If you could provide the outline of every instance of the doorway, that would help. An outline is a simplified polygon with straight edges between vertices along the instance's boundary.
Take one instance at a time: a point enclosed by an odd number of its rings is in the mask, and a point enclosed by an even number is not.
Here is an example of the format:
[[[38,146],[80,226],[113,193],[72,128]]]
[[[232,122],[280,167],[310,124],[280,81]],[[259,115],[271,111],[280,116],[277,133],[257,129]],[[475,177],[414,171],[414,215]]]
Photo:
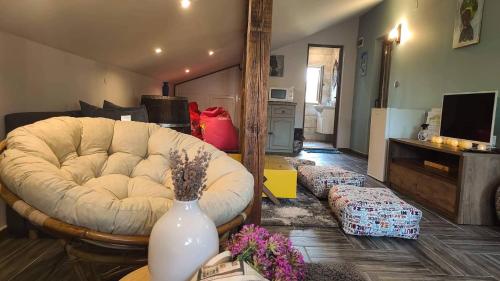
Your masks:
[[[343,53],[343,46],[333,45],[323,45],[309,44],[307,58],[306,84],[303,125],[304,131],[304,149],[333,149],[337,147],[338,125],[338,119],[340,104],[340,99]]]
[[[375,108],[388,108],[388,94],[390,77],[391,63],[393,42],[388,40],[384,38],[381,43],[382,47],[381,59],[380,63],[379,82],[378,94],[377,98],[375,102]]]

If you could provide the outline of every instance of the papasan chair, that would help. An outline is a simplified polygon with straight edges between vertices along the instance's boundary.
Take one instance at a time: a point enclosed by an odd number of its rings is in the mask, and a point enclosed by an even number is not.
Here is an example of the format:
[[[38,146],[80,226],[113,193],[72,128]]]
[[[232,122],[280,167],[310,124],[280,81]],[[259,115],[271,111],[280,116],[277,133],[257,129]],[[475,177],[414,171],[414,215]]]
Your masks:
[[[216,223],[220,237],[242,224],[251,210],[253,195],[253,177],[242,165],[214,147],[194,137],[148,123],[116,121],[102,118],[87,118],[55,117],[16,129],[7,135],[7,139],[0,144],[0,194],[4,201],[23,217],[44,231],[64,239],[68,254],[90,261],[132,264],[146,263],[145,254],[149,235],[154,224],[171,207],[174,197],[172,187],[169,156],[171,150],[186,150],[189,155],[194,155],[202,145],[211,155],[207,176],[207,188],[200,200],[200,207]]]

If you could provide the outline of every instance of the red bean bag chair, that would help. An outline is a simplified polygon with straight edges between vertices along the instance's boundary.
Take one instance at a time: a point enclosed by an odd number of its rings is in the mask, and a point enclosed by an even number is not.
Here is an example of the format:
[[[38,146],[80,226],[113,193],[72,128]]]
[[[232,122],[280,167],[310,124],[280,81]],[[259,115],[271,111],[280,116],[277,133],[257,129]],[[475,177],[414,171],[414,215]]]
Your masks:
[[[217,148],[224,151],[233,151],[238,150],[239,146],[237,131],[234,127],[229,113],[223,107],[210,107],[201,113],[200,120],[203,138],[204,141],[213,145]]]
[[[190,122],[191,128],[191,135],[192,135],[200,139],[203,139],[200,123],[200,115],[201,113],[198,108],[198,104],[195,102],[190,102],[189,105]]]

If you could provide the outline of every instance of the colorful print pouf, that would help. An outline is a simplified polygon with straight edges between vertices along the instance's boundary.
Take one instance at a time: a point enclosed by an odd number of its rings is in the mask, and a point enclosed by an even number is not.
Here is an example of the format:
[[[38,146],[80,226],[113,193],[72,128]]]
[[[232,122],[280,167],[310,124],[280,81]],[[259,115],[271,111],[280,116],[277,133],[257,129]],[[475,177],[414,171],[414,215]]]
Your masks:
[[[417,239],[419,235],[419,223],[422,217],[422,212],[418,209],[399,198],[390,190],[386,188],[363,188],[351,186],[335,186],[330,190],[329,197],[329,203],[332,210],[341,222],[344,233],[355,235],[395,237],[409,239]]]
[[[328,197],[328,193],[331,187],[338,185],[344,185],[363,186],[365,181],[365,176],[361,174],[353,172],[334,166],[298,166],[298,180],[302,185],[308,189],[317,197],[321,199]]]

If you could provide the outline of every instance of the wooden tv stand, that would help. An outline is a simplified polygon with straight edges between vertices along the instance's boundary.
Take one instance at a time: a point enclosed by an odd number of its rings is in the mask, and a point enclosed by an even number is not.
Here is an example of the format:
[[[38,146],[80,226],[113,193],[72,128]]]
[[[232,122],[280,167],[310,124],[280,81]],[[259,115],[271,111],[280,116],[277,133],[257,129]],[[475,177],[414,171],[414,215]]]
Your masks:
[[[388,185],[396,191],[407,196],[411,199],[437,212],[458,224],[487,225],[492,225],[496,223],[494,200],[496,190],[500,185],[500,154],[474,153],[462,151],[458,148],[443,144],[436,144],[428,142],[408,139],[389,139],[389,146],[387,172]],[[445,171],[424,165],[425,160],[447,167],[449,171]]]

